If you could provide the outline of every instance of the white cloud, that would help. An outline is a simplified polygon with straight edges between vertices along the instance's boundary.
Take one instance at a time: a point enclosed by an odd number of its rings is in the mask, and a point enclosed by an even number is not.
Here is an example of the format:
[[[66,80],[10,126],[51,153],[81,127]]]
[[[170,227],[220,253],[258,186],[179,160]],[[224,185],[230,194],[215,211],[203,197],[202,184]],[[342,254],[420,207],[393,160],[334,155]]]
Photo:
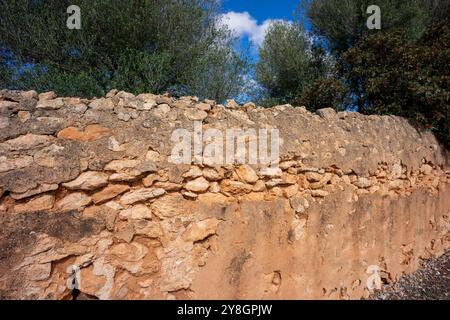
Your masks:
[[[222,25],[227,25],[228,27],[236,36],[241,37],[248,36],[251,42],[256,45],[260,46],[264,40],[265,36],[270,25],[277,21],[282,21],[284,20],[270,19],[265,20],[262,24],[258,24],[257,20],[251,16],[248,12],[238,12],[230,11],[230,12],[223,14],[220,21]]]

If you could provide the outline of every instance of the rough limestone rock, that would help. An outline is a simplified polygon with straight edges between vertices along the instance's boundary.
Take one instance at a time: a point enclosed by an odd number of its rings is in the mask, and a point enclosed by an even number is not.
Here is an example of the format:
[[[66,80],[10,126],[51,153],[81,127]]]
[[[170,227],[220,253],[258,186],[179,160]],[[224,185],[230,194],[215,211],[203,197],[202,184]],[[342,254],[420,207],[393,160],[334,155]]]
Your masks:
[[[450,248],[450,172],[448,155],[431,133],[417,131],[405,119],[393,116],[367,116],[357,113],[322,109],[313,114],[304,108],[286,105],[265,109],[251,103],[242,106],[232,99],[224,105],[194,97],[173,98],[168,95],[136,95],[112,89],[104,99],[58,98],[54,92],[43,93],[0,90],[0,297],[4,299],[71,299],[74,290],[68,285],[76,269],[81,294],[85,297],[108,299],[356,299],[369,296],[368,280],[373,266],[378,266],[383,282],[395,282],[401,275],[413,272],[418,268],[421,260],[440,255]],[[194,130],[200,128],[204,137],[210,128],[221,133],[225,147],[226,130],[240,129],[245,143],[257,141],[250,131],[279,129],[279,156],[268,164],[236,161],[214,164],[208,156],[208,139],[194,149]],[[177,129],[185,130],[179,138],[190,137],[192,159],[182,163],[171,161],[176,141],[172,136]]]
[[[82,190],[91,191],[102,187],[108,184],[108,174],[100,172],[89,171],[83,173],[73,181],[66,183],[61,184],[67,188],[71,190]]]
[[[198,193],[205,192],[209,187],[209,183],[204,177],[200,177],[188,182],[185,187],[187,190]]]
[[[237,174],[244,182],[251,183],[255,183],[259,178],[255,171],[251,166],[247,165],[241,165],[243,166],[239,166],[236,170]]]

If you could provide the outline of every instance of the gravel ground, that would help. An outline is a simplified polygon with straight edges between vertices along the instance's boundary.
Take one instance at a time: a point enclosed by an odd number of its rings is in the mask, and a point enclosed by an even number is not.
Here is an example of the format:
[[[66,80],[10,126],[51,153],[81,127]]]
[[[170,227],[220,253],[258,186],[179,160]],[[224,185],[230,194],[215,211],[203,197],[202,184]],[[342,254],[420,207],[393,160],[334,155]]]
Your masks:
[[[422,266],[419,270],[412,274],[402,277],[397,283],[383,287],[380,291],[376,292],[368,298],[372,300],[450,300],[450,251],[445,253],[445,254],[438,258],[434,258],[423,262]]]

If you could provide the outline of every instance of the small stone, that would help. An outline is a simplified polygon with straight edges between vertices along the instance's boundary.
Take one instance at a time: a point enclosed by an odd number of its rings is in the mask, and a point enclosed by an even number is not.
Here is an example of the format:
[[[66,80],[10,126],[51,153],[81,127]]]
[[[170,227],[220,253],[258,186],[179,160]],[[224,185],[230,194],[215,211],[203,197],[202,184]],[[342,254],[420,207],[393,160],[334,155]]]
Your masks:
[[[147,120],[143,122],[142,125],[143,127],[149,129],[150,127],[151,129],[153,125],[152,122],[151,122]]]
[[[219,193],[221,189],[220,190],[220,186],[218,182],[214,181],[213,183],[212,181],[208,190],[209,192],[214,193]]]
[[[150,160],[146,160],[141,163],[140,163],[136,169],[139,171],[139,174],[157,172],[157,168],[154,162]]]
[[[120,183],[123,182],[132,182],[138,179],[140,175],[139,171],[135,170],[133,172],[125,173],[114,173],[109,176],[109,181],[112,182]]]
[[[182,177],[190,179],[195,178],[202,176],[203,173],[201,169],[195,166],[194,167],[190,167],[192,168],[187,172],[182,175]]]
[[[27,91],[21,92],[21,97],[24,99],[35,100],[39,99],[39,97],[38,93],[34,90],[31,90]]]
[[[144,103],[148,103],[148,106],[151,106],[150,109],[155,106],[156,106],[156,95],[147,93],[143,93],[145,94],[140,94],[137,96],[137,100],[138,99],[144,102]],[[146,110],[150,110],[148,109],[143,109]]]
[[[342,181],[346,184],[350,184],[351,182],[350,177],[347,175],[343,175],[341,178]]]
[[[226,102],[226,107],[230,109],[236,109],[240,106],[239,105],[234,99],[228,99]]]
[[[57,134],[58,138],[70,140],[81,141],[88,142],[97,140],[103,137],[108,134],[110,130],[107,128],[95,124],[93,125],[88,125],[83,132],[77,128],[73,127],[69,127],[62,130]]]
[[[181,190],[183,186],[180,184],[173,183],[169,182],[156,182],[155,184],[154,182],[154,187],[159,188],[161,188],[169,192],[177,191]]]
[[[198,194],[190,191],[184,190],[181,191],[181,192],[183,196],[189,199],[194,199],[198,198]]]
[[[109,250],[109,254],[113,256],[121,261],[128,262],[137,262],[143,259],[149,250],[143,245],[135,242],[133,243],[121,243],[114,246]]]
[[[214,100],[209,99],[205,99],[204,102],[204,103],[208,104],[212,106],[215,106],[216,105],[216,101]]]
[[[16,151],[34,149],[32,148],[42,147],[49,144],[54,138],[50,136],[46,135],[27,134],[7,141],[3,144],[11,151]]]
[[[322,190],[311,190],[311,196],[316,197],[322,197],[322,198],[327,196],[330,194],[326,191]]]
[[[89,105],[89,107],[95,110],[113,110],[115,106],[113,100],[110,98],[102,98],[92,101]]]
[[[249,103],[245,103],[243,107],[244,107],[247,112],[249,112],[255,109],[256,109],[256,105],[252,102],[247,102]]]
[[[130,98],[125,98],[127,97],[119,99],[117,106],[118,109],[124,109],[124,108],[128,109],[127,111],[130,112],[130,116],[132,112],[136,112],[136,110],[142,110],[143,108],[144,102],[134,97]],[[133,109],[135,110],[130,111],[129,109]]]
[[[121,204],[125,205],[129,205],[137,202],[144,201],[158,197],[165,194],[167,192],[163,189],[159,188],[152,188],[148,189],[146,188],[142,188],[137,190],[131,191],[122,196],[120,200]]]
[[[239,181],[235,181],[227,179],[221,181],[220,185],[221,189],[221,192],[225,194],[237,195],[239,194],[248,193],[252,191],[253,187],[252,185],[244,183]]]
[[[130,189],[131,188],[127,185],[119,184],[113,184],[106,187],[102,190],[92,195],[92,199],[95,204],[101,203],[112,199],[121,194],[122,194]]]
[[[19,104],[18,102],[10,101],[8,101],[0,100],[0,113],[6,112],[11,110],[15,110]]]
[[[120,212],[120,217],[124,219],[130,219],[134,220],[145,219],[151,220],[152,218],[152,214],[150,209],[146,206],[142,204],[139,204],[127,209]]]
[[[389,188],[389,190],[394,190],[401,189],[403,186],[403,180],[402,180],[396,179],[398,180],[390,181],[388,186]]]
[[[156,102],[154,100],[152,101],[147,101],[143,103],[144,104],[138,106],[137,110],[143,111],[147,111],[152,109],[156,106],[157,106]]]
[[[137,119],[139,117],[139,113],[135,110],[131,110],[129,113],[129,115],[130,115],[132,119]]]
[[[64,102],[62,98],[56,98],[58,99],[46,100],[39,100],[39,101],[36,107],[38,109],[51,110],[55,110],[59,109],[64,106]]]
[[[316,111],[316,115],[317,113],[321,118],[326,119],[331,119],[335,117],[336,115],[336,111],[334,109],[330,108],[324,108]]]
[[[124,99],[131,99],[129,100],[136,98],[134,95],[134,94],[124,91],[120,91],[115,95],[118,97]]]
[[[35,264],[26,267],[25,271],[27,279],[33,281],[42,281],[47,279],[50,277],[52,268],[52,264],[50,261],[49,263]]]
[[[53,135],[62,129],[66,120],[56,117],[37,117],[29,124],[30,126],[31,131],[35,132],[36,133],[47,135]]]
[[[243,180],[243,182],[254,184],[259,178],[255,171],[251,166],[247,165],[241,165],[236,169],[236,173],[241,180]]]
[[[212,107],[211,108],[211,104],[207,103],[197,103],[195,106],[198,110],[205,111],[205,112],[210,111]]]
[[[308,181],[311,182],[320,182],[322,179],[322,175],[318,173],[314,172],[306,172],[305,175]]]
[[[18,200],[33,196],[39,194],[50,191],[57,190],[59,185],[55,184],[42,184],[37,187],[33,189],[29,190],[24,193],[10,193],[10,195],[13,199]]]
[[[105,166],[104,170],[108,171],[123,172],[128,170],[131,169],[137,168],[141,163],[141,161],[137,160],[114,160],[110,162]]]
[[[115,211],[119,211],[123,209],[124,209],[122,205],[121,205],[115,201],[110,201],[105,204],[105,207],[107,207]]]
[[[258,180],[254,185],[252,191],[257,192],[262,192],[266,189],[264,181],[260,180]]]
[[[173,101],[174,100],[170,97],[166,96],[158,96],[155,98],[155,102],[159,105],[164,105],[162,104],[170,105]]]
[[[298,185],[295,184],[283,189],[283,193],[285,197],[289,199],[298,193]]]
[[[277,177],[281,177],[282,173],[282,171],[280,168],[276,167],[265,167],[267,168],[262,168],[259,173],[260,173],[261,176],[272,178]]]
[[[433,169],[430,165],[426,164],[423,164],[420,168],[420,172],[424,174],[425,175],[430,175],[432,173]]]
[[[216,169],[210,168],[205,168],[202,173],[205,178],[210,181],[216,181],[220,180],[224,178],[223,172],[220,170],[218,170],[222,172],[218,172]]]
[[[297,165],[297,161],[290,160],[292,161],[284,161],[279,164],[279,166],[282,170],[286,170]]]
[[[266,182],[265,184],[268,188],[272,188],[276,186],[282,185],[284,184],[282,179],[278,178],[276,179],[272,179]]]
[[[192,106],[192,102],[188,100],[182,99],[178,100],[175,101],[170,105],[174,108],[185,109],[190,109]]]
[[[146,160],[152,161],[155,162],[159,162],[161,160],[159,152],[151,150],[149,150],[146,154]]]
[[[302,168],[298,168],[298,173],[313,172],[318,172],[319,170],[318,168],[310,167],[300,167]]]
[[[121,146],[118,141],[117,141],[115,137],[110,137],[108,140],[108,149],[115,152],[120,152],[125,150],[124,146]]]
[[[194,180],[190,181],[185,185],[185,189],[186,189],[193,192],[200,193],[207,191],[207,190],[209,187],[209,182],[203,177],[199,177]]]
[[[46,92],[39,94],[38,98],[43,101],[48,100],[52,100],[56,98],[57,96],[55,92],[53,91],[48,91],[50,92]]]
[[[24,213],[35,212],[44,211],[52,209],[55,202],[55,197],[51,195],[44,195],[37,198],[31,200],[26,203],[22,204],[15,205],[14,208],[14,212],[17,213]]]
[[[192,121],[203,121],[206,117],[207,119],[208,114],[204,111],[198,109],[192,108],[188,109],[187,109],[184,114],[185,114],[186,118]]]
[[[296,241],[300,240],[304,232],[304,228],[305,228],[307,222],[307,218],[305,217],[303,217],[294,219],[292,224],[292,228],[294,232],[294,238]]]
[[[143,162],[136,160],[114,160],[108,164],[105,168],[105,170],[116,171],[117,173],[112,174],[109,178],[110,181],[118,182],[123,181],[133,181],[137,179],[142,175],[146,173],[152,172],[156,172],[157,170],[155,163],[147,160]]]
[[[120,112],[117,116],[118,119],[122,121],[127,122],[131,119],[131,116],[129,114]]]
[[[296,213],[304,213],[309,207],[309,202],[305,198],[300,195],[295,195],[297,196],[293,196],[289,201],[292,208]]]
[[[128,223],[125,227],[121,229],[114,234],[115,237],[128,243],[130,243],[134,237],[135,233],[135,231],[133,225],[130,223]]]
[[[143,184],[145,187],[149,187],[153,185],[156,181],[159,181],[164,182],[168,180],[168,178],[160,175],[158,174],[151,174],[146,177],[142,179]]]
[[[401,177],[402,173],[402,167],[400,163],[395,163],[392,167],[392,179],[397,179]]]
[[[9,118],[7,117],[0,117],[0,129],[4,129],[8,127],[10,122]]]
[[[72,105],[82,103],[82,99],[80,98],[73,97],[69,98],[64,98],[64,101],[66,105]]]
[[[297,183],[298,179],[297,175],[287,174],[289,173],[283,173],[281,177],[283,184],[292,185]]]
[[[62,199],[56,204],[56,208],[61,211],[65,211],[80,210],[84,207],[88,205],[92,202],[91,198],[86,195],[82,193],[72,193]]]
[[[113,89],[109,91],[106,95],[107,98],[111,98],[115,96],[118,92],[118,90],[117,89]]]
[[[24,123],[28,121],[31,117],[31,116],[30,112],[26,111],[19,111],[18,113],[18,117],[21,123]]]
[[[154,109],[153,113],[156,117],[161,118],[165,117],[170,111],[171,109],[169,105],[167,104],[160,104],[159,106]]]
[[[172,193],[165,196],[156,200],[151,204],[152,213],[161,219],[167,218],[171,218],[176,216],[181,215],[186,212],[187,202],[183,197],[183,196],[178,193]]]
[[[82,173],[79,177],[72,181],[67,183],[63,183],[62,185],[67,188],[71,190],[82,190],[91,191],[107,185],[109,176],[105,173],[92,171]]]
[[[33,164],[33,157],[29,156],[25,156],[17,158],[11,159],[9,159],[4,156],[0,156],[0,173],[5,172],[11,171],[12,170],[24,168],[29,166]]]
[[[202,240],[216,233],[217,226],[223,221],[214,218],[208,219],[193,223],[190,224],[182,236],[184,240],[190,242],[194,242]]]
[[[162,236],[163,236],[163,231],[160,226],[159,223],[153,221],[143,220],[137,220],[133,221],[135,233],[138,235],[143,235],[150,238],[158,238]]]
[[[363,188],[362,189],[371,187],[372,186],[372,182],[368,179],[364,177],[359,177],[353,184],[359,188]]]

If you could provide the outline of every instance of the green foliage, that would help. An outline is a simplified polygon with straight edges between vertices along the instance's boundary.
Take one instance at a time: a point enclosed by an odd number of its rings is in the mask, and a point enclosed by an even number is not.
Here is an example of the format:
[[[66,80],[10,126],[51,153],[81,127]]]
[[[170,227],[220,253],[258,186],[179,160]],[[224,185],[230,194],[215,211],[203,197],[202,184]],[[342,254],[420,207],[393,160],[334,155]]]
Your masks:
[[[324,38],[333,52],[339,55],[355,45],[364,35],[377,33],[381,33],[404,30],[407,37],[414,39],[419,37],[429,22],[438,17],[440,11],[436,8],[448,6],[448,0],[408,0],[404,1],[392,0],[379,0],[375,2],[368,0],[302,0],[302,9],[306,11],[316,34]],[[381,30],[369,30],[366,25],[366,21],[370,15],[366,13],[368,6],[374,4],[378,5],[381,10]]]
[[[12,83],[19,89],[31,88],[41,90],[55,89],[60,94],[89,96],[102,95],[112,87],[137,93],[148,91],[158,93],[168,90],[221,100],[239,93],[246,67],[245,57],[237,55],[233,49],[234,40],[227,30],[217,27],[219,9],[217,0],[80,0],[76,3],[81,9],[81,30],[71,30],[66,27],[67,8],[74,1],[66,0],[16,0],[18,1],[0,1],[0,46],[14,53],[16,69],[21,70]],[[10,85],[3,66],[3,77],[5,81],[1,86]],[[34,63],[34,70],[28,72],[26,63]],[[214,73],[223,72],[223,77]]]
[[[444,24],[430,28],[416,41],[411,41],[406,38],[403,32],[397,32],[367,36],[361,39],[357,46],[348,50],[343,56],[343,72],[353,92],[357,93],[361,101],[359,111],[367,113],[386,114],[393,114],[406,117],[422,127],[432,129],[446,145],[450,146],[450,100],[450,33],[448,25]]]
[[[334,77],[334,61],[321,46],[310,39],[300,23],[275,23],[268,31],[264,42],[260,49],[260,59],[256,67],[256,78],[265,90],[261,103],[268,106],[284,103],[290,103],[299,106],[303,105],[312,110],[343,105],[347,95],[347,90],[343,83]]]
[[[126,49],[123,54],[121,54],[117,64],[117,67],[112,76],[110,87],[113,88],[129,88],[136,92],[162,92],[170,83],[170,76],[165,73],[170,67],[170,55],[167,53],[153,53],[145,51],[141,51]]]
[[[349,90],[348,89],[343,82],[333,77],[328,78],[322,78],[313,82],[311,86],[305,89],[297,98],[292,101],[292,105],[302,106],[306,106],[311,112],[323,108],[327,108],[344,109],[347,100]]]
[[[265,105],[270,105],[278,103],[289,103],[310,86],[314,80],[321,78],[326,76],[330,69],[330,63],[326,58],[325,52],[319,48],[311,45],[303,28],[300,24],[292,23],[279,22],[273,24],[268,31],[259,52],[260,59],[256,66],[256,79],[266,91],[265,100]]]
[[[450,60],[448,28],[450,16],[450,2],[446,0],[409,0],[405,1],[381,0],[374,3],[367,0],[304,0],[301,6],[311,21],[314,33],[322,39],[335,57],[338,71],[334,80],[320,81],[311,86],[310,90],[302,94],[301,98],[313,108],[327,106],[323,102],[334,96],[337,103],[347,91],[347,98],[342,101],[350,100],[349,105],[361,112],[369,114],[393,114],[406,117],[419,127],[432,129],[445,144],[449,146],[449,70]],[[371,15],[366,13],[367,6],[377,4],[381,10],[381,30],[369,30],[366,25],[367,18]],[[341,90],[343,82],[348,90]],[[434,23],[441,27],[429,27]]]

